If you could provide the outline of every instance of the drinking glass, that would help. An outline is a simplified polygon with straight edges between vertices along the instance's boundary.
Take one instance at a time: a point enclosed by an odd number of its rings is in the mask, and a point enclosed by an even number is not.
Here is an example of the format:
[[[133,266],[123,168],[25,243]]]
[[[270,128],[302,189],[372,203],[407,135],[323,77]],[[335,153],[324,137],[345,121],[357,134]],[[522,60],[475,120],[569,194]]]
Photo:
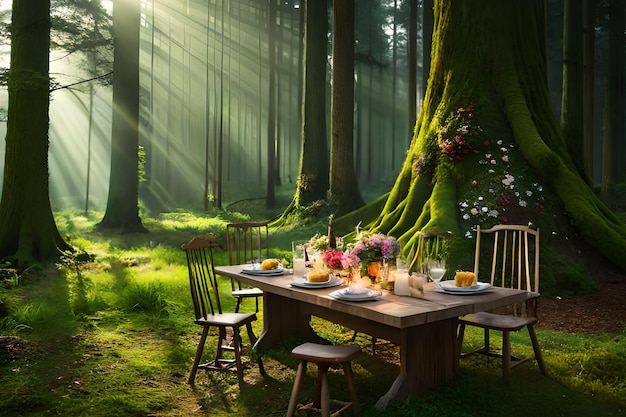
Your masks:
[[[406,259],[401,257],[397,257],[399,258],[396,258],[396,269],[399,270],[408,271],[408,263]]]
[[[305,261],[305,246],[301,244],[297,244],[294,242],[292,242],[293,266],[293,273],[295,277],[301,277],[305,275],[307,271]]]
[[[436,288],[440,286],[439,283],[445,274],[446,271],[445,260],[441,259],[432,259],[428,261],[428,274],[434,283]]]

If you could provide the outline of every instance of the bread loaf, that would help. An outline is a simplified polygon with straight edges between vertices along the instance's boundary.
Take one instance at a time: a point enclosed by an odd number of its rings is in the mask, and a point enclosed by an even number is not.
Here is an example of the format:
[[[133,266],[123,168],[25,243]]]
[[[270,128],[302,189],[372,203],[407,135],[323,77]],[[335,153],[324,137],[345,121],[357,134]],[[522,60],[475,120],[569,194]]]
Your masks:
[[[473,272],[463,271],[457,271],[455,275],[455,283],[457,287],[469,287],[473,285],[474,283],[475,275]]]
[[[262,270],[273,270],[278,268],[279,262],[277,259],[267,259],[262,262],[261,267]]]
[[[313,271],[308,273],[308,281],[311,282],[327,282],[329,279],[329,274],[328,272],[318,271]]]

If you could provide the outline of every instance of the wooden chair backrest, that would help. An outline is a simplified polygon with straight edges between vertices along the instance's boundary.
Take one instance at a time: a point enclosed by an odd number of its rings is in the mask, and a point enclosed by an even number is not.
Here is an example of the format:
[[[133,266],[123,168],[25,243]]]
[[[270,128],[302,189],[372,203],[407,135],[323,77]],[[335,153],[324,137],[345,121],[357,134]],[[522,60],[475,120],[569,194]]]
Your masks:
[[[222,310],[219,295],[216,276],[214,271],[213,256],[213,248],[220,246],[214,236],[198,236],[191,239],[191,241],[181,246],[181,249],[186,252],[191,295],[196,319],[205,318],[209,315],[221,314]]]
[[[226,241],[229,263],[231,265],[236,265],[248,263],[254,260],[261,260],[269,257],[269,233],[267,220],[260,222],[252,222],[232,223],[227,225],[226,230]]]
[[[491,285],[525,290],[539,293],[539,239],[540,233],[539,229],[532,229],[528,226],[516,225],[497,225],[486,230],[477,225],[474,273],[480,281],[480,274],[489,271]],[[481,255],[488,258],[490,250],[485,244],[491,240],[491,248],[490,259],[481,259]]]

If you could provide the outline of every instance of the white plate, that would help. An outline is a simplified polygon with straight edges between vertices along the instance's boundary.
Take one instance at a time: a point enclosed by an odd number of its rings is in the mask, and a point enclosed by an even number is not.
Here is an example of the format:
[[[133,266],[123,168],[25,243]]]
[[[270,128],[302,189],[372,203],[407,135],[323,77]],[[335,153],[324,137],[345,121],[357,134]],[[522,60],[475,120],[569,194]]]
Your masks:
[[[329,294],[331,297],[342,300],[349,301],[366,301],[375,299],[382,295],[382,291],[371,290],[367,290],[362,293],[356,294],[349,292],[349,288],[337,290]]]
[[[443,291],[448,293],[463,294],[469,294],[481,292],[486,290],[490,288],[490,283],[485,283],[479,282],[475,285],[470,287],[457,287],[454,280],[450,280],[446,281],[440,281],[440,287]]]
[[[270,276],[283,275],[284,271],[285,270],[281,267],[276,269],[266,270],[259,269],[252,267],[246,267],[242,269],[242,272],[246,274],[264,276]]]
[[[309,282],[303,277],[299,278],[294,278],[290,285],[301,288],[312,289],[325,288],[329,288],[341,285],[344,281],[342,279],[334,277],[329,280],[329,281],[322,283]]]
[[[326,281],[321,282],[315,281],[310,281],[306,280],[306,283],[311,286],[318,286],[327,284],[331,282],[331,278],[329,277],[330,278]]]

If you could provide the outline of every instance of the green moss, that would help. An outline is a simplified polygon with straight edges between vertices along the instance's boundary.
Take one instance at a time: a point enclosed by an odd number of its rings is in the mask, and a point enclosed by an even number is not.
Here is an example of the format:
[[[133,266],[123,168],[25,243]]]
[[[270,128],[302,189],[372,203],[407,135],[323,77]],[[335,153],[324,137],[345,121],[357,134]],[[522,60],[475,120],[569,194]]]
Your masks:
[[[538,130],[539,126],[545,131],[551,131],[547,125],[549,121],[544,120],[542,124],[536,125],[534,114],[531,114],[531,106],[527,103],[513,70],[500,73],[501,86],[505,100],[505,106],[515,138],[526,160],[552,187],[562,201],[568,214],[584,239],[622,269],[626,269],[626,259],[623,255],[626,251],[626,225],[615,221],[615,217],[593,193],[586,183],[571,167],[571,161],[557,133],[552,134],[557,136],[550,138],[551,147],[549,148]]]
[[[433,190],[431,198],[431,219],[422,230],[430,232],[449,232],[454,234],[458,234],[457,214],[456,209],[457,201],[456,184],[447,165],[445,164],[439,164],[437,174],[438,179]]]
[[[400,217],[397,223],[388,225],[390,226],[388,233],[394,236],[402,236],[406,230],[410,229],[420,222],[424,208],[431,195],[432,189],[432,183],[426,179],[419,177],[412,185],[406,200],[397,206],[395,210],[400,213]]]
[[[333,220],[333,226],[334,230],[337,235],[343,235],[352,232],[355,226],[360,223],[364,226],[369,224],[376,219],[389,197],[389,193],[382,195],[373,201],[360,208]]]
[[[594,292],[596,288],[593,279],[582,262],[573,262],[572,259],[561,257],[549,248],[544,248],[541,253],[540,278],[540,291],[543,296],[551,297],[558,296],[567,296]]]

